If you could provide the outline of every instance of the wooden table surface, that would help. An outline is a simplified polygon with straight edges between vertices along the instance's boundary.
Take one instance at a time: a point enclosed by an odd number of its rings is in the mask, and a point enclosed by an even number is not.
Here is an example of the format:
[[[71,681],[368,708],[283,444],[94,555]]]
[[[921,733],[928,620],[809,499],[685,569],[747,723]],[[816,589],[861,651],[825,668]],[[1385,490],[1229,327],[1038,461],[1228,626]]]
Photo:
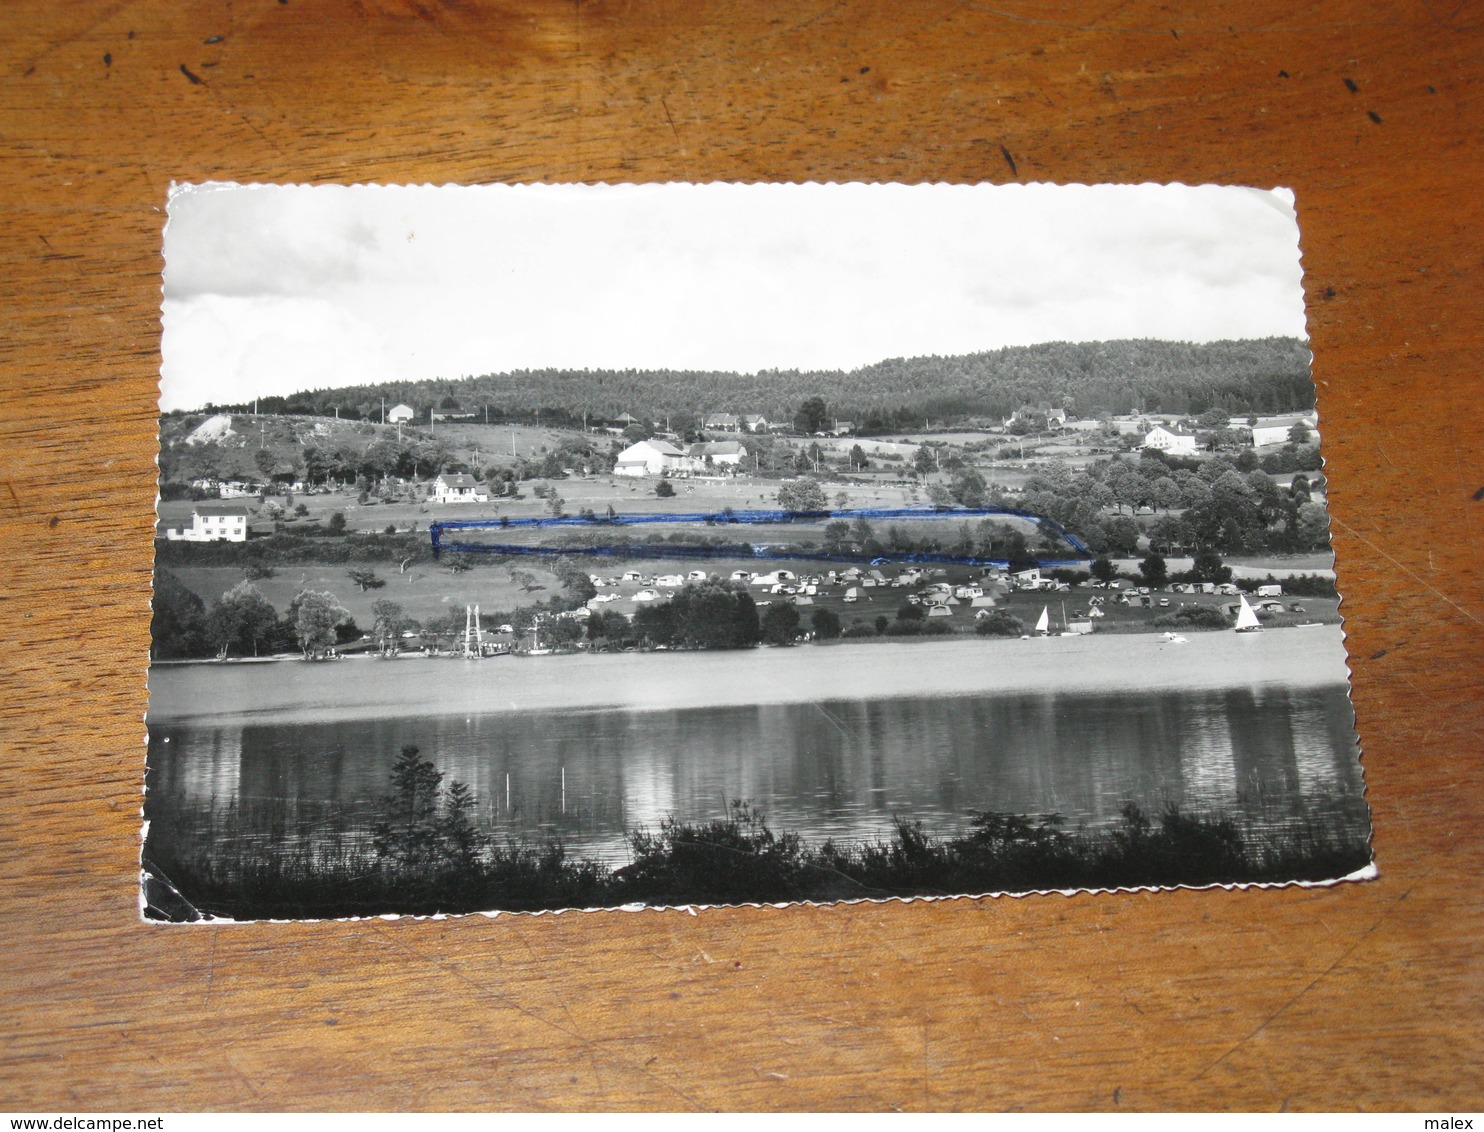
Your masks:
[[[1481,87],[1484,12],[1466,0],[1211,4],[1182,11],[1146,0],[843,2],[268,0],[182,4],[169,0],[11,0],[0,45],[0,381],[0,777],[1,1107],[49,1111],[243,1109],[1478,1109],[1484,1099],[1480,583]],[[1295,188],[1334,525],[1380,880],[1328,889],[1114,894],[786,908],[183,928],[141,925],[135,894],[150,574],[163,205],[172,179],[288,182],[466,182],[556,180],[1185,181]]]

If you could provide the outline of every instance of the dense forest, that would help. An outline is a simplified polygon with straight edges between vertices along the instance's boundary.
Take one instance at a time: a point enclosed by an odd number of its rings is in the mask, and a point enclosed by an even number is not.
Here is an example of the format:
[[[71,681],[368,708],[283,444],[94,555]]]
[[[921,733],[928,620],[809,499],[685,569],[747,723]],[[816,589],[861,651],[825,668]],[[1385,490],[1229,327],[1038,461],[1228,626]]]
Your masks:
[[[834,417],[853,420],[861,432],[900,431],[933,423],[1006,417],[1023,406],[1045,404],[1085,418],[1105,413],[1197,414],[1214,407],[1234,413],[1270,414],[1308,410],[1314,403],[1307,345],[1291,337],[1199,344],[1150,340],[1075,343],[1057,342],[964,355],[889,359],[851,371],[768,370],[752,373],[651,370],[537,370],[485,375],[463,379],[393,382],[262,398],[261,412],[377,418],[382,407],[406,402],[424,418],[432,410],[498,420],[539,420],[554,425],[590,418],[611,419],[624,412],[652,420],[716,412],[761,413],[773,421],[789,421],[804,398],[822,397]],[[251,406],[215,406],[243,412]]]

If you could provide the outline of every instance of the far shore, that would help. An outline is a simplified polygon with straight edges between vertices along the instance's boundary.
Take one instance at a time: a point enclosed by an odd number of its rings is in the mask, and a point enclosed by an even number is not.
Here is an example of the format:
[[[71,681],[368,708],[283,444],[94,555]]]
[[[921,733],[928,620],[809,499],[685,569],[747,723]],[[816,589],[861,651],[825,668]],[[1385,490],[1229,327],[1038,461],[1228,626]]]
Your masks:
[[[150,672],[149,724],[310,723],[382,718],[561,710],[656,711],[763,704],[1035,693],[1158,692],[1270,685],[1309,687],[1344,684],[1348,679],[1342,629],[1336,624],[1241,635],[1229,631],[1187,632],[1182,644],[1151,634],[1005,639],[966,637],[832,643],[827,647],[756,648],[750,650],[503,656],[474,660],[414,655],[391,660],[371,657],[314,662],[155,665]]]

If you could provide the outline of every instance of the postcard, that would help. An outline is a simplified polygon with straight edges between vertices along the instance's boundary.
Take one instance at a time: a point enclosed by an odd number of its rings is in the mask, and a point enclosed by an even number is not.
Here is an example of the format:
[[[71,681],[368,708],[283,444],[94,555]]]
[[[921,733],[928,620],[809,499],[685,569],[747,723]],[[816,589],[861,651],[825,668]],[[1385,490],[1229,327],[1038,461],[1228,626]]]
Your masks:
[[[1167,185],[660,184],[450,187],[206,185],[173,188],[165,231],[159,475],[141,872],[142,916],[175,923],[900,899],[1215,885],[1320,884],[1375,875],[1326,510],[1327,485],[1306,334],[1295,198],[1287,189]]]

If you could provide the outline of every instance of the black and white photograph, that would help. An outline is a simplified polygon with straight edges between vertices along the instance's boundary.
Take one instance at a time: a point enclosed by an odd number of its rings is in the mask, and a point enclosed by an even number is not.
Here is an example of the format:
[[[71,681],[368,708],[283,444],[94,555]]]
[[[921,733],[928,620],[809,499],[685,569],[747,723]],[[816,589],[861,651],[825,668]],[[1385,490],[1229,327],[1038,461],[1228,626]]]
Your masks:
[[[171,923],[854,901],[1216,886],[1327,884],[1376,876],[1326,507],[1328,487],[1306,335],[1298,208],[1289,190],[1206,185],[729,184],[267,187],[211,183],[173,188],[164,233],[159,470],[141,867],[142,916]]]

